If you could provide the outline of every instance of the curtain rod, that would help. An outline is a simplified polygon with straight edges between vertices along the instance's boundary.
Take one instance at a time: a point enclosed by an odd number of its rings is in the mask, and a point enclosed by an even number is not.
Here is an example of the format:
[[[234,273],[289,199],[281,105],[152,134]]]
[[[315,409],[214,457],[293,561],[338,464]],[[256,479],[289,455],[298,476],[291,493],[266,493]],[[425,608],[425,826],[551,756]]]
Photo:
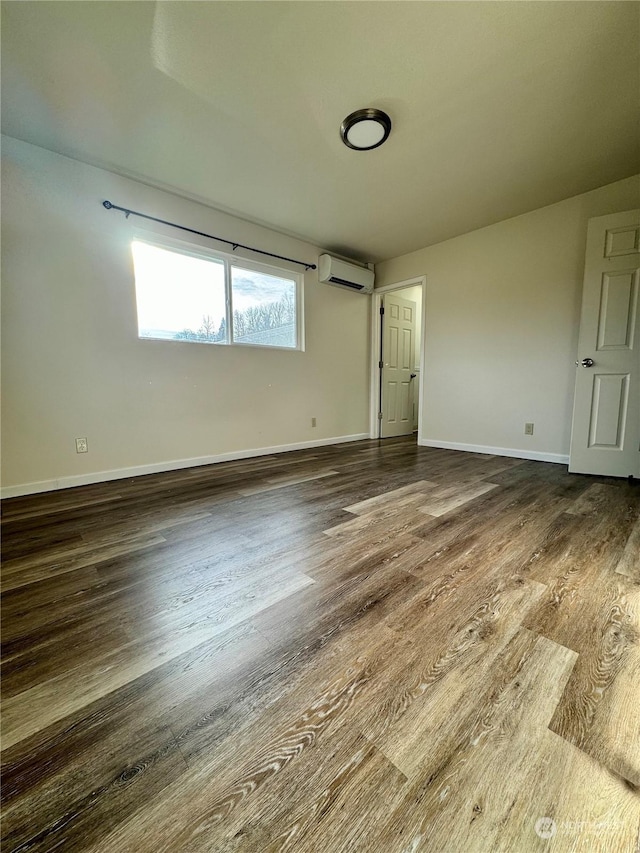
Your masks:
[[[119,206],[106,200],[102,202],[103,207],[108,210],[116,210],[124,212],[127,219],[131,215],[152,221],[178,229],[200,236],[231,245],[234,251],[238,248],[242,248],[258,254],[285,261],[302,266],[307,270],[316,269],[316,264],[311,264],[262,250],[190,228],[165,220]]]

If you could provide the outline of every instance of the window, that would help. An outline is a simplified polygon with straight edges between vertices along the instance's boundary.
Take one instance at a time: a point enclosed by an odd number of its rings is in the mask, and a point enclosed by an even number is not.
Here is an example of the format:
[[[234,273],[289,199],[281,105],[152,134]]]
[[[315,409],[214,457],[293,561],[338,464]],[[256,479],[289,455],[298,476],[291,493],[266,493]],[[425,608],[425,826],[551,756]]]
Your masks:
[[[135,275],[139,337],[145,338],[215,344],[232,344],[302,349],[301,296],[301,275],[251,262],[239,261],[226,255],[194,252],[135,239],[132,244]]]

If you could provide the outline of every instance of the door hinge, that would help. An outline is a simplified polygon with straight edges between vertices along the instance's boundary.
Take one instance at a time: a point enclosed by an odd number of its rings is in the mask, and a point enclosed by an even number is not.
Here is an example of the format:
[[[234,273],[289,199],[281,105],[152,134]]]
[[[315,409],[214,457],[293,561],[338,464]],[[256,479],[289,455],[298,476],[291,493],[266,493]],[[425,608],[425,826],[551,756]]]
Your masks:
[[[378,414],[378,420],[382,420],[383,416],[383,414],[384,413],[380,412]]]
[[[380,315],[384,315],[385,311],[384,312],[384,307],[382,304],[380,307]]]
[[[378,365],[381,370],[384,366],[383,361],[379,361],[379,364]]]

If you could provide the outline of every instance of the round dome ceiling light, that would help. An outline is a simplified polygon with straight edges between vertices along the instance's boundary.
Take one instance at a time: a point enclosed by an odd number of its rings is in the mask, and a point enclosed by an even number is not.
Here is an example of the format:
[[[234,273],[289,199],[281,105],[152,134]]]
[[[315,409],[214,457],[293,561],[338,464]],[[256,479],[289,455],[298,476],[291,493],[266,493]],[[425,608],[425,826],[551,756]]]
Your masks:
[[[356,150],[371,150],[383,144],[389,136],[391,129],[391,119],[387,114],[380,110],[372,108],[364,108],[356,111],[349,115],[342,123],[340,130],[341,138],[345,145]]]

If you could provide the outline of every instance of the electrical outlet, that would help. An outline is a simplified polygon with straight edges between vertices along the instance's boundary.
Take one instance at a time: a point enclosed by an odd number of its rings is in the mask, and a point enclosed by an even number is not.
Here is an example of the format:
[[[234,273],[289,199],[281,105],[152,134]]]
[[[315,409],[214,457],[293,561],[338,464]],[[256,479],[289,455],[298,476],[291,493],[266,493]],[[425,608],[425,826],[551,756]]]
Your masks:
[[[312,417],[311,420],[311,427],[314,428],[317,426],[317,421],[316,417]]]
[[[524,434],[527,435],[533,435],[534,433],[534,423],[525,423]]]
[[[88,442],[86,437],[82,438],[75,438],[76,450],[77,453],[88,453]]]

